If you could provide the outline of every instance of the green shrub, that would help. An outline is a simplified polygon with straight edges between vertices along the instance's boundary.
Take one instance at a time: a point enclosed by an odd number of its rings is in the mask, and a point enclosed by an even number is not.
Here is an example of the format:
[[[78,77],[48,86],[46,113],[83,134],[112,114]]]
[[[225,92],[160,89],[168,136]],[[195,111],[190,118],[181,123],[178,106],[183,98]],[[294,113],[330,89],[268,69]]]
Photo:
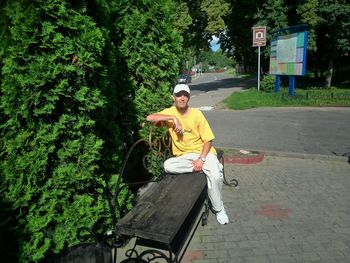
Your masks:
[[[138,122],[143,123],[147,114],[157,111],[172,104],[171,96],[172,84],[178,73],[180,62],[180,55],[182,51],[181,42],[181,38],[173,27],[175,7],[174,2],[169,0],[160,0],[152,1],[152,4],[147,0],[132,2],[125,0],[119,4],[122,6],[120,12],[124,15],[117,24],[117,28],[121,32],[122,40],[120,48],[126,61],[135,94],[134,101]],[[141,136],[147,136],[148,132],[147,128],[141,130]]]
[[[141,136],[146,137],[149,128],[140,125],[148,114],[171,104],[170,92],[173,80],[177,76],[181,47],[181,39],[172,26],[174,9],[172,1],[101,1],[61,1],[57,0],[41,1],[18,0],[0,3],[0,27],[3,33],[0,44],[0,94],[1,98],[0,107],[0,141],[1,203],[9,206],[11,220],[1,219],[0,224],[16,221],[16,234],[19,250],[18,256],[20,262],[36,262],[79,242],[76,232],[83,226],[102,234],[113,226],[113,219],[120,216],[120,211],[111,217],[111,202],[114,188],[123,182],[118,173],[126,151],[131,144]],[[120,197],[123,207],[130,207],[130,195],[126,189]],[[158,160],[154,159],[151,164],[156,167]]]
[[[275,76],[273,75],[265,75],[263,79],[260,84],[260,90],[266,92],[270,92],[274,90],[275,84]]]
[[[78,243],[77,232],[81,227],[86,227],[102,233],[113,225],[109,203],[111,191],[117,182],[116,177],[106,173],[106,167],[102,167],[104,141],[98,136],[96,124],[102,114],[110,105],[104,88],[108,87],[110,82],[106,72],[103,57],[108,42],[103,29],[99,28],[90,16],[86,15],[86,6],[73,5],[57,0],[42,2],[22,1],[8,1],[4,12],[11,27],[6,39],[7,46],[2,45],[3,57],[1,91],[1,110],[4,115],[2,127],[2,138],[1,167],[5,183],[4,202],[11,204],[11,209],[16,215],[19,249],[19,261],[24,262],[38,261],[51,253],[58,253],[64,248]],[[110,154],[108,161],[112,159],[117,154]],[[117,133],[117,140],[114,144],[120,143],[120,138]],[[115,121],[110,119],[104,122]]]
[[[148,114],[156,112],[172,104],[171,92],[173,87],[173,83],[178,74],[182,50],[181,42],[181,38],[173,26],[174,20],[175,6],[173,1],[167,0],[158,0],[152,1],[152,5],[148,0],[143,0],[130,3],[130,1],[123,0],[120,4],[119,14],[120,18],[116,24],[116,31],[120,33],[121,37],[120,49],[126,62],[130,81],[134,96],[133,99],[133,104],[135,108],[135,118],[140,125],[146,122],[145,118]],[[161,175],[163,168],[159,165],[163,157],[158,155],[157,150],[153,149],[150,156],[151,171],[155,177]],[[148,138],[150,127],[149,125],[141,125],[137,135],[143,138]],[[153,129],[153,139],[159,138],[165,134],[161,129]]]

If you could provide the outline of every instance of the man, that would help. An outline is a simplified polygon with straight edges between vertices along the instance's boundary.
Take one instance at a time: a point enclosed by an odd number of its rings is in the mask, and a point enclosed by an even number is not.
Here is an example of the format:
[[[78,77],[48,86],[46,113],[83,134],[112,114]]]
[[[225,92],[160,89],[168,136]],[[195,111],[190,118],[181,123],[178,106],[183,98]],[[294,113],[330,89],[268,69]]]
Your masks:
[[[221,191],[223,183],[223,167],[217,158],[215,149],[212,146],[212,142],[215,137],[205,117],[198,109],[190,108],[188,104],[190,97],[190,90],[187,84],[179,84],[174,87],[173,96],[174,106],[165,109],[158,113],[151,114],[147,116],[147,120],[156,124],[163,122],[167,125],[172,141],[172,149],[174,157],[170,158],[164,162],[164,168],[167,173],[175,173],[198,172],[202,171],[207,175],[208,195],[212,206],[212,210],[215,212],[217,220],[220,224],[228,224],[229,220],[223,204]]]

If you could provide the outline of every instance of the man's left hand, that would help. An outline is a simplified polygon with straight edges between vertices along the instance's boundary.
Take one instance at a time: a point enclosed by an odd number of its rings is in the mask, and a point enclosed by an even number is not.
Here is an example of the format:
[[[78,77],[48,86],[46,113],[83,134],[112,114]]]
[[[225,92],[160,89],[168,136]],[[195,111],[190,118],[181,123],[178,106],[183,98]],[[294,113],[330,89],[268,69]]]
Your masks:
[[[204,162],[200,159],[197,159],[193,161],[193,172],[200,172],[202,170]]]

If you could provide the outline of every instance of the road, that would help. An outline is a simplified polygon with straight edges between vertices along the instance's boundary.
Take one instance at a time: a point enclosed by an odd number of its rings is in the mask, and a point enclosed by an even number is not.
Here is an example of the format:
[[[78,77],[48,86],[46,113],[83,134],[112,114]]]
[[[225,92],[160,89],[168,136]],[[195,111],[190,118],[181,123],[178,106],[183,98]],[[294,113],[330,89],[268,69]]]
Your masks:
[[[241,91],[250,87],[254,85],[255,81],[250,81],[239,79],[225,73],[206,73],[199,77],[194,79],[190,85],[191,91],[191,99],[190,104],[192,107],[203,108],[204,110],[211,109],[217,104],[230,95],[232,92]]]
[[[224,74],[205,74],[192,82],[191,86],[191,95],[190,106],[202,109],[208,120],[216,136],[214,144],[218,147],[231,147],[240,149],[307,154],[329,155],[350,153],[350,107],[306,107],[262,108],[246,110],[222,110],[214,108],[218,103],[233,92],[241,91],[253,85],[253,81],[248,82],[243,80],[237,79]]]

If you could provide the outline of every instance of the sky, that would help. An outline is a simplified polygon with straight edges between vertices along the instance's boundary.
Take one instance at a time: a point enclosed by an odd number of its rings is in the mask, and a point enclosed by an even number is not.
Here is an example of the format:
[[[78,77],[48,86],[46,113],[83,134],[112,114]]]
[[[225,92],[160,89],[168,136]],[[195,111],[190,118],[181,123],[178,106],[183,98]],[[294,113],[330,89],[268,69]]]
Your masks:
[[[210,47],[214,52],[218,50],[220,48],[220,44],[218,44],[219,38],[215,37],[217,36],[213,36],[212,35],[213,39],[210,43]]]

